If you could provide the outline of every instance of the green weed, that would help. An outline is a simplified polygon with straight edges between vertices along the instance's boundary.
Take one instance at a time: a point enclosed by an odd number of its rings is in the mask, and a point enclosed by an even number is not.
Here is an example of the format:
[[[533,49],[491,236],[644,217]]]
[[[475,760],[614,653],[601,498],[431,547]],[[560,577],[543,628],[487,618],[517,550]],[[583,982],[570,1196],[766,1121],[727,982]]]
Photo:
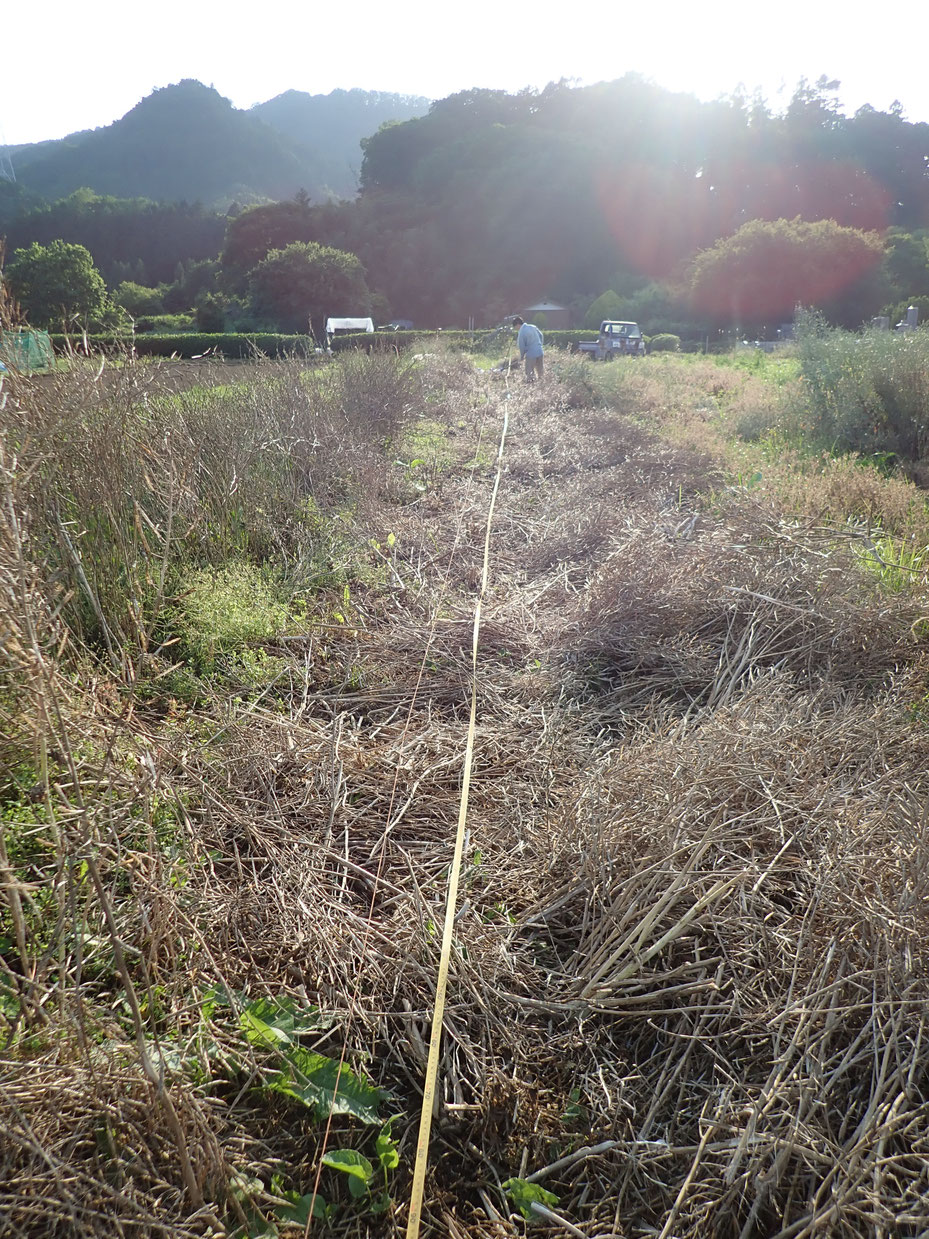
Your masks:
[[[537,1204],[547,1208],[552,1208],[559,1203],[559,1198],[539,1185],[520,1178],[511,1178],[502,1183],[503,1189],[526,1221],[544,1222],[546,1219],[533,1209],[533,1205]]]
[[[345,1064],[305,1048],[299,1040],[303,1035],[319,1032],[326,1024],[317,1008],[301,1011],[291,998],[257,999],[245,1006],[240,1017],[240,1028],[250,1045],[275,1052],[278,1070],[266,1076],[262,1087],[298,1101],[312,1110],[318,1118],[327,1119],[332,1114],[346,1115],[366,1124],[379,1123],[378,1109],[385,1095]]]
[[[860,548],[858,552],[859,561],[877,580],[881,588],[888,592],[896,594],[907,592],[925,581],[929,564],[929,546],[916,547],[904,540],[891,537],[875,537],[869,546]]]
[[[421,419],[406,427],[398,444],[396,465],[408,471],[410,483],[415,489],[418,484],[423,490],[436,479],[438,475],[450,469],[457,460],[456,444],[448,426],[441,422],[428,419]]]
[[[573,1088],[570,1093],[568,1103],[562,1116],[562,1122],[569,1125],[589,1123],[589,1109],[582,1102],[582,1091],[578,1088]]]
[[[902,333],[868,330],[860,335],[827,327],[816,314],[807,314],[801,322],[797,350],[805,394],[796,415],[798,428],[814,441],[843,450],[869,454],[890,453],[908,460],[921,460],[929,451],[929,332],[924,329]]]
[[[399,1148],[391,1133],[393,1118],[384,1125],[375,1142],[377,1165],[359,1151],[349,1148],[339,1148],[328,1151],[322,1158],[322,1164],[346,1175],[350,1197],[374,1214],[388,1211],[392,1203],[389,1174],[399,1166]]]
[[[275,1219],[306,1229],[312,1220],[325,1221],[334,1215],[334,1208],[328,1205],[324,1197],[318,1193],[301,1194],[297,1191],[284,1189],[282,1176],[275,1176],[272,1180],[272,1191],[286,1202],[275,1210]],[[272,1234],[278,1234],[275,1227]]]
[[[213,670],[218,655],[237,652],[240,656],[251,643],[276,637],[286,628],[290,613],[280,582],[268,573],[246,562],[231,562],[221,568],[193,570],[186,574],[181,583],[180,597],[175,610],[176,630],[185,651],[195,667],[203,671]]]

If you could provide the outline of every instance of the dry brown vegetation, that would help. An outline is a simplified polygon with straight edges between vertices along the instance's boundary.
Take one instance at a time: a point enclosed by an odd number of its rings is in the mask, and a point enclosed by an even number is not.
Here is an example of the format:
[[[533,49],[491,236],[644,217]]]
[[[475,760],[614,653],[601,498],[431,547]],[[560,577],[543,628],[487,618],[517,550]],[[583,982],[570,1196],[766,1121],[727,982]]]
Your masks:
[[[557,1200],[528,1224],[534,1234],[701,1239],[916,1236],[929,1231],[929,1114],[926,1048],[929,820],[925,578],[892,593],[862,559],[852,489],[798,465],[748,489],[735,483],[712,404],[733,377],[711,365],[629,369],[617,412],[590,367],[565,361],[534,389],[475,374],[464,359],[435,356],[416,368],[391,358],[348,359],[308,376],[294,362],[208,375],[203,388],[172,394],[156,368],[73,372],[40,386],[18,379],[1,391],[0,607],[3,912],[0,918],[0,1234],[110,1236],[305,1233],[281,1216],[282,1192],[320,1193],[339,1210],[310,1230],[347,1236],[403,1234],[469,708],[471,629],[502,410],[510,416],[478,660],[478,722],[466,853],[427,1190],[426,1233],[456,1237],[521,1235],[526,1225],[501,1185],[513,1176],[545,1187]],[[325,1145],[373,1153],[376,1127],[340,1112],[331,1123],[273,1087],[285,1050],[244,1033],[251,1002],[284,998],[299,1021],[291,1043],[349,1063],[388,1094],[379,1109],[400,1149],[384,1213],[347,1196],[345,1176],[319,1166]],[[205,644],[189,628],[194,586],[232,561],[274,568],[272,621],[223,629]],[[868,492],[868,537],[898,514],[926,512],[911,485],[838,464]]]

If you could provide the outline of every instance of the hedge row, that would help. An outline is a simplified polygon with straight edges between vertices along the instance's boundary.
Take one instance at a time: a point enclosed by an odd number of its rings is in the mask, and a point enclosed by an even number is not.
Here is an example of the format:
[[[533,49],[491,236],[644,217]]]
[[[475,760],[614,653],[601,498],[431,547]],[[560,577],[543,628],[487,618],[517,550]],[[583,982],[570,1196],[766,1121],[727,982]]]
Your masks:
[[[226,358],[249,358],[257,352],[272,357],[295,355],[305,356],[314,354],[316,346],[313,338],[303,335],[289,335],[269,333],[186,333],[173,335],[138,335],[134,337],[93,335],[87,338],[88,347],[91,352],[126,352],[131,346],[138,356],[145,356],[193,358],[208,355],[219,355]],[[83,351],[84,345],[83,338],[58,334],[51,337],[56,352]]]
[[[362,332],[352,332],[331,337],[330,344],[333,352],[364,348],[368,350],[404,350],[414,346],[421,351],[428,351],[430,346],[442,341],[444,346],[462,350],[470,350],[483,333],[458,330],[422,331],[424,330],[409,330]]]
[[[334,352],[362,347],[368,349],[404,349],[414,346],[423,351],[441,342],[442,346],[465,351],[484,351],[503,354],[516,349],[516,330],[473,331],[452,329],[433,331],[404,330],[368,333],[348,333],[333,338],[330,343]],[[545,346],[569,349],[584,341],[596,340],[596,331],[577,329],[544,331]]]
[[[516,330],[500,331],[481,331],[445,330],[430,332],[412,330],[365,333],[347,333],[331,340],[333,351],[360,348],[375,350],[385,348],[404,349],[415,345],[420,351],[428,351],[430,345],[441,341],[444,346],[470,351],[483,351],[502,356],[516,349]],[[596,342],[598,331],[589,329],[572,329],[568,330],[545,330],[544,335],[545,347],[575,350],[581,342]],[[651,337],[645,336],[647,346],[656,345],[656,351],[668,350],[694,352],[703,352],[705,348],[704,340],[683,341],[677,336],[666,332]],[[710,351],[726,351],[730,346],[727,342],[718,349]]]
[[[132,346],[138,356],[195,358],[206,355],[217,355],[227,358],[249,358],[257,352],[270,357],[314,355],[316,342],[309,336],[266,333],[185,333],[169,335],[88,336],[88,347],[92,352],[125,351]],[[332,352],[362,348],[369,351],[414,349],[425,352],[439,345],[463,351],[481,351],[502,357],[515,351],[516,331],[480,331],[454,330],[426,331],[407,330],[367,333],[349,333],[331,338]],[[545,331],[546,347],[574,350],[581,342],[594,341],[598,334],[592,330],[575,329]],[[57,353],[83,350],[83,337],[51,335],[52,343]],[[656,349],[673,348],[676,337],[665,334],[646,338],[647,345],[655,344]],[[707,345],[703,339],[679,342],[680,351],[703,352]],[[725,352],[731,347],[730,342],[710,341],[709,352]]]

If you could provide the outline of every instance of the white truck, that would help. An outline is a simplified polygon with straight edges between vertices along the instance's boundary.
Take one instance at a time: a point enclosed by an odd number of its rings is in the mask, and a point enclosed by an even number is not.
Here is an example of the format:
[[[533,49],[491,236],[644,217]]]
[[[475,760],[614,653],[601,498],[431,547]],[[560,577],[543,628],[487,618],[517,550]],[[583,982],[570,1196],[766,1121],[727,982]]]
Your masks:
[[[601,360],[611,360],[619,356],[643,356],[646,350],[644,338],[638,323],[629,321],[605,320],[601,322],[597,341],[581,342],[578,346],[579,351],[586,353],[592,357]]]

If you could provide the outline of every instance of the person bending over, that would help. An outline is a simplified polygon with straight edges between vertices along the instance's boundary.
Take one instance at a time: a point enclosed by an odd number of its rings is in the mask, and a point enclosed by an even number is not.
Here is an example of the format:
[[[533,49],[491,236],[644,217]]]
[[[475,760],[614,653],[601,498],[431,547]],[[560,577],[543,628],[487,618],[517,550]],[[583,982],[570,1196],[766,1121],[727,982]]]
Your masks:
[[[533,382],[543,377],[543,335],[540,329],[534,325],[526,322],[517,315],[513,320],[513,324],[518,328],[517,343],[521,359],[524,361],[526,381]]]

